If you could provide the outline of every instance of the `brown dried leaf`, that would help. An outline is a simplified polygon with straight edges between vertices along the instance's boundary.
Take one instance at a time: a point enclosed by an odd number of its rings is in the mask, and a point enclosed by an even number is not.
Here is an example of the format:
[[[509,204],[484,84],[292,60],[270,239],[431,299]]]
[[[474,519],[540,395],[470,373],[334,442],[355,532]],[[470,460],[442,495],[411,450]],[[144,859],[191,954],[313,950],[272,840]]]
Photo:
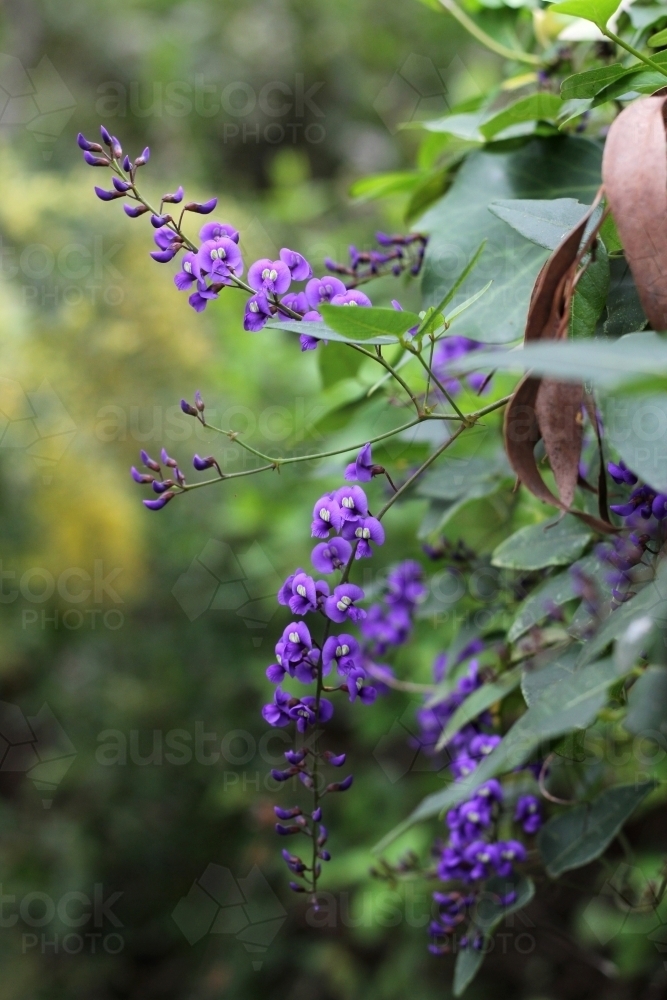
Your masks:
[[[644,310],[653,328],[659,331],[667,329],[667,168],[665,118],[665,95],[639,99],[628,105],[612,123],[605,144],[602,166],[604,188]]]
[[[561,503],[568,510],[573,502],[577,484],[583,432],[582,405],[584,392],[582,383],[569,383],[544,378],[541,382],[536,397],[535,412],[553,474],[555,478]]]

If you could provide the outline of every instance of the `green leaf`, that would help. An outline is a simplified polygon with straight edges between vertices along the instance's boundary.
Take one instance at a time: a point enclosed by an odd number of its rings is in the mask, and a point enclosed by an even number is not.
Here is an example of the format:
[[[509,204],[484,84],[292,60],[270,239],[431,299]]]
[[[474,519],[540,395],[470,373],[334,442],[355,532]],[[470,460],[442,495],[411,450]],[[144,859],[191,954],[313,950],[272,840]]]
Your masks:
[[[413,326],[419,325],[420,320],[419,316],[410,312],[387,308],[323,305],[320,310],[326,322],[331,328],[351,341],[362,342],[388,335],[397,339]]]
[[[422,172],[413,170],[382,173],[361,178],[352,184],[349,191],[351,197],[361,201],[368,201],[394,194],[400,194],[413,191],[422,178]]]
[[[423,288],[427,304],[436,305],[449,289],[464,263],[470,260],[484,238],[489,239],[477,269],[460,290],[461,299],[466,298],[490,279],[495,279],[492,288],[467,311],[459,327],[462,334],[484,342],[503,343],[517,339],[523,334],[530,295],[538,272],[549,253],[509,230],[504,222],[488,211],[488,205],[501,199],[542,199],[569,197],[591,202],[599,186],[601,150],[594,142],[576,137],[559,136],[546,139],[532,139],[520,149],[509,152],[474,151],[463,163],[448,193],[435,204],[417,224],[419,230],[431,234],[425,257]]]
[[[665,624],[665,617],[667,613],[667,562],[662,561],[659,565],[655,579],[647,584],[633,597],[611,612],[593,637],[584,644],[578,662],[578,666],[584,666],[605,650],[608,645],[624,633],[632,621],[637,618],[649,617],[654,621]]]
[[[650,665],[633,686],[629,692],[627,713],[623,723],[625,730],[635,735],[667,735],[667,668],[663,666]]]
[[[454,972],[453,984],[452,988],[454,997],[460,997],[465,991],[477,974],[483,963],[485,956],[484,951],[470,947],[460,949],[457,955]]]
[[[451,457],[425,476],[417,490],[418,495],[429,497],[433,501],[417,536],[423,538],[441,530],[466,503],[492,495],[502,488],[510,486],[513,480],[511,471],[504,452],[500,452],[496,457],[457,458]]]
[[[575,666],[579,646],[572,645],[548,664],[538,669],[531,665],[525,667],[521,683],[521,688],[524,699],[529,707],[538,702],[546,690],[565,678],[576,673]]]
[[[413,219],[420,215],[448,189],[450,182],[450,168],[446,166],[435,169],[424,174],[413,190],[404,214],[406,223],[411,223]]]
[[[514,642],[534,625],[538,623],[549,614],[553,606],[560,606],[579,596],[575,591],[575,577],[569,570],[551,577],[525,599],[519,608],[516,616],[507,634],[508,641]],[[573,564],[585,575],[600,578],[609,572],[609,565],[602,563],[595,555],[591,555]]]
[[[617,63],[607,66],[601,66],[576,74],[565,79],[561,85],[561,96],[563,100],[587,98],[593,98],[606,87],[629,72],[628,68]]]
[[[441,790],[426,797],[412,813],[377,845],[376,850],[380,851],[414,824],[440,814],[471,797],[478,786],[488,780],[519,767],[532,757],[540,744],[575,729],[589,726],[608,699],[608,687],[618,679],[618,673],[612,660],[608,659],[588,666],[572,674],[566,673],[562,678],[547,688],[543,697],[538,698],[510,729],[501,742],[478,766],[467,778],[451,783]]]
[[[547,200],[527,200],[521,199],[496,201],[489,204],[489,211],[502,220],[527,239],[549,250],[554,250],[570,230],[578,223],[588,210],[590,206],[582,204],[572,197]]]
[[[595,254],[595,259],[590,262],[578,281],[572,303],[570,321],[570,334],[573,339],[593,337],[598,321],[605,307],[610,284],[610,270],[608,253],[602,242],[598,241]]]
[[[641,802],[657,786],[655,781],[647,781],[640,784],[619,785],[606,789],[590,803],[583,803],[548,821],[539,834],[537,844],[548,874],[556,878],[564,872],[584,866],[599,857],[606,849]]]
[[[637,381],[642,377],[667,376],[667,340],[652,331],[627,334],[616,342],[602,339],[557,343],[532,343],[518,351],[475,351],[474,359],[462,360],[451,364],[451,372],[462,373],[474,369],[493,369],[518,372],[532,371],[537,375],[571,381],[591,381],[603,387],[612,388]]]
[[[648,68],[635,68],[628,74],[615,81],[599,92],[593,100],[591,107],[597,107],[613,100],[630,100],[638,93],[649,95],[663,88],[666,82],[665,77],[662,73]]]
[[[667,29],[663,29],[663,30],[653,35],[649,38],[647,43],[649,47],[661,47],[667,44]]]
[[[360,352],[351,350],[343,344],[331,343],[326,350],[317,350],[317,360],[323,386],[326,389],[334,385],[343,379],[354,379],[365,357]]]
[[[480,125],[479,129],[483,136],[488,140],[505,130],[521,123],[542,120],[555,121],[562,107],[562,101],[557,95],[547,92],[538,92],[523,98],[483,121]]]
[[[492,565],[504,568],[526,570],[537,570],[548,566],[567,565],[579,557],[592,537],[592,532],[581,520],[570,515],[560,518],[551,518],[540,523],[521,528],[498,546],[492,554]]]
[[[277,322],[272,320],[265,326],[267,330],[275,329],[298,334],[306,334],[320,340],[326,340],[344,344],[355,344],[367,346],[399,344],[398,337],[390,335],[370,336],[345,336],[333,329],[324,322],[288,320]],[[350,307],[325,307],[351,311]],[[357,307],[359,311],[369,311],[364,307]],[[399,315],[408,315],[408,314],[395,311]],[[382,310],[388,312],[391,310]]]
[[[418,337],[433,330],[442,320],[443,311],[452,300],[461,286],[474,269],[477,264],[486,244],[484,239],[473,255],[471,259],[465,266],[454,282],[452,286],[445,294],[440,302],[433,309],[432,313],[426,315],[422,321],[417,332]]]
[[[658,22],[667,18],[667,11],[663,3],[662,5],[652,5],[641,7],[632,5],[626,12],[633,27],[638,30],[642,30]]]
[[[613,216],[609,213],[605,218],[599,230],[599,234],[609,254],[616,253],[623,250],[623,248]],[[639,327],[632,327],[633,330]],[[622,332],[630,332],[629,330]]]
[[[619,0],[564,0],[564,2],[552,4],[549,9],[550,12],[569,15],[582,18],[593,22],[602,30],[615,12],[619,5]]]
[[[648,322],[644,313],[633,277],[626,260],[611,258],[610,263],[610,287],[607,299],[607,317],[604,324],[604,332],[607,337],[616,338],[635,331],[642,331]],[[612,247],[608,240],[609,234],[601,231],[601,235],[610,252]]]
[[[478,717],[481,713],[513,691],[520,684],[522,673],[522,667],[517,667],[500,675],[495,681],[484,684],[470,695],[459,707],[451,718],[441,735],[436,746],[436,750],[440,750],[447,745],[456,734],[466,725]],[[435,692],[433,696],[428,700],[426,707],[442,698],[444,694]]]
[[[444,133],[466,140],[480,143],[484,141],[484,136],[479,132],[479,127],[486,115],[485,110],[467,113],[451,114],[439,119],[422,122],[420,124],[423,128],[431,132]]]
[[[665,447],[665,435],[667,431],[667,395],[642,395],[638,396],[610,395],[602,401],[607,442],[619,453],[630,469],[656,489],[662,491],[667,491],[667,451]],[[667,342],[663,345],[667,352]]]

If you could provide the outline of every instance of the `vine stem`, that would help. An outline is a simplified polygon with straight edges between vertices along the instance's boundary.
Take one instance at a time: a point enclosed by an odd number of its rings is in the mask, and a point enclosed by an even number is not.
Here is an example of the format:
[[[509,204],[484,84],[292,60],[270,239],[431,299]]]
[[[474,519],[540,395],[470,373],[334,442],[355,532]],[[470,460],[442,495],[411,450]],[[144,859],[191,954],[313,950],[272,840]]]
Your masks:
[[[667,77],[667,67],[662,66],[649,57],[645,55],[621,38],[608,28],[597,25],[603,34],[617,45],[623,48],[642,62],[665,77]],[[439,1],[444,3],[444,0]]]
[[[505,58],[530,64],[536,66],[540,65],[542,61],[538,56],[523,51],[511,49],[496,41],[482,29],[452,0],[439,0],[442,6],[478,41],[488,49]]]

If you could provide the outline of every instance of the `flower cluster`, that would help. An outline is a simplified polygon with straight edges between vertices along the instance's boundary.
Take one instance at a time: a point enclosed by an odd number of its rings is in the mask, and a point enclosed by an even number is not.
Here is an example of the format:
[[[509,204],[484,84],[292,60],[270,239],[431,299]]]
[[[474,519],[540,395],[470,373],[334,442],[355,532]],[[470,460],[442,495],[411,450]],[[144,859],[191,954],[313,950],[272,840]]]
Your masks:
[[[527,859],[525,845],[518,838],[498,839],[498,828],[505,801],[505,792],[499,781],[492,779],[481,784],[470,799],[447,812],[448,839],[435,846],[438,878],[445,883],[460,882],[465,891],[438,891],[433,894],[437,914],[429,926],[431,941],[429,948],[436,955],[451,951],[453,935],[467,923],[470,928],[459,939],[459,947],[482,948],[483,940],[470,918],[470,909],[476,904],[487,880],[494,876],[509,878],[514,873],[514,865]],[[460,781],[473,774],[482,759],[490,754],[500,742],[500,737],[492,732],[492,716],[486,711],[462,727],[453,737],[448,745],[449,767],[455,781]],[[472,658],[451,692],[434,705],[420,710],[417,715],[421,733],[419,745],[431,754],[444,727],[464,700],[483,683],[477,659]],[[514,806],[513,821],[527,835],[534,835],[542,825],[538,799],[531,795],[521,795]],[[483,649],[482,640],[474,640],[454,659],[454,668]],[[447,658],[442,655],[434,661],[435,682],[443,682],[447,668]],[[509,905],[514,898],[511,892],[502,897],[503,905]]]
[[[458,361],[466,355],[482,348],[486,348],[489,345],[458,335],[452,335],[438,340],[435,346],[433,358],[433,369],[436,375],[450,396],[460,393],[462,387],[459,379],[451,375],[449,370],[454,362]],[[470,388],[476,393],[480,393],[486,390],[490,383],[490,377],[482,372],[467,374],[466,380]]]
[[[376,239],[382,250],[359,251],[353,244],[349,248],[349,264],[338,263],[329,258],[324,259],[326,268],[333,273],[348,276],[351,280],[350,287],[387,273],[398,276],[406,270],[414,277],[421,271],[427,238],[421,234],[393,235],[377,232]]]
[[[188,303],[198,312],[202,312],[210,300],[217,299],[224,286],[232,286],[248,292],[243,324],[246,331],[257,332],[272,318],[321,323],[320,307],[324,304],[352,306],[371,306],[371,299],[355,287],[361,282],[388,271],[398,275],[407,267],[414,276],[419,272],[427,239],[419,234],[389,236],[379,233],[377,237],[385,251],[361,253],[352,247],[350,268],[327,261],[327,269],[352,277],[348,285],[334,275],[314,278],[312,266],[299,252],[282,247],[277,260],[262,258],[251,264],[243,281],[244,263],[239,245],[240,233],[231,223],[208,221],[199,231],[199,246],[183,233],[182,224],[186,212],[209,216],[217,206],[216,197],[204,202],[185,202],[176,219],[168,210],[170,205],[182,205],[184,198],[183,186],[162,196],[158,211],[148,203],[137,188],[137,170],[148,162],[150,151],[148,147],[132,162],[123,151],[119,140],[101,126],[102,144],[90,141],[79,133],[78,140],[85,162],[94,167],[106,167],[112,171],[112,190],[95,186],[96,195],[103,201],[126,200],[124,210],[131,219],[150,213],[156,247],[150,256],[159,263],[169,263],[181,252],[181,267],[173,278],[177,290],[190,292]],[[305,332],[299,336],[302,351],[315,349],[321,339]],[[306,282],[305,287],[297,291],[293,290],[293,282]]]

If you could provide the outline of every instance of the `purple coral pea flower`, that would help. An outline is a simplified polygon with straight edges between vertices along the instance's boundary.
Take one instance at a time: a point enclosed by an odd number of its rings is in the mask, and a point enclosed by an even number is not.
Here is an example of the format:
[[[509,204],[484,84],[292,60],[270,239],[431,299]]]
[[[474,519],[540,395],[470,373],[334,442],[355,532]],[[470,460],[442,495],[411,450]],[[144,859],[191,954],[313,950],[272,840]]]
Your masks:
[[[346,677],[352,672],[360,672],[361,678],[365,677],[365,671],[360,666],[360,648],[356,639],[348,634],[342,634],[338,636],[330,636],[325,643],[322,650],[322,658],[323,666],[330,668],[334,663],[340,676]]]
[[[292,585],[292,595],[288,602],[292,614],[301,615],[317,611],[319,597],[329,597],[329,585],[324,581],[315,581],[305,573],[301,572],[295,575]]]
[[[148,484],[153,482],[155,478],[151,475],[145,474],[140,473],[136,468],[137,467],[131,466],[131,475],[133,479],[136,483],[143,484]]]
[[[495,845],[491,845],[479,840],[475,840],[464,851],[464,859],[471,867],[467,879],[473,881],[486,878],[490,875],[492,866],[494,867],[497,860],[497,850]]]
[[[617,464],[609,461],[607,468],[610,475],[617,484],[635,485],[638,480],[637,476],[629,470],[622,460]]]
[[[100,156],[96,156],[92,153],[86,150],[83,154],[84,161],[89,165],[97,167],[108,167],[110,160],[104,155]]]
[[[192,284],[200,277],[200,273],[197,256],[194,252],[188,252],[184,254],[181,263],[181,269],[174,277],[174,284],[179,291],[184,291],[189,290]]]
[[[296,721],[296,727],[299,732],[305,732],[308,726],[319,722],[324,723],[330,720],[333,715],[333,706],[331,702],[324,698],[320,699],[319,707],[318,709],[316,697],[310,696],[305,696],[290,709],[290,718]]]
[[[373,465],[371,450],[371,444],[367,443],[360,450],[354,462],[350,463],[346,468],[344,478],[348,481],[368,482],[372,479]]]
[[[159,498],[152,500],[143,500],[143,504],[149,509],[154,510],[160,510],[176,495],[173,493],[165,492]]]
[[[219,239],[225,237],[230,239],[237,244],[239,243],[240,235],[238,231],[232,226],[228,224],[214,221],[205,224],[200,230],[199,237],[202,242]]]
[[[372,304],[368,296],[356,289],[352,289],[336,295],[331,300],[331,305],[342,306],[357,306],[370,307]]]
[[[291,281],[291,275],[289,267],[280,260],[272,261],[266,257],[258,260],[251,265],[248,271],[248,284],[257,291],[262,291],[273,294],[282,294],[288,291]]]
[[[95,193],[100,200],[107,202],[115,200],[123,196],[122,194],[116,191],[109,191],[105,189],[95,186],[94,189]]]
[[[304,291],[296,293],[294,292],[290,292],[284,295],[281,301],[280,305],[299,313],[304,314],[309,311],[309,304]]]
[[[144,205],[140,205],[135,207],[125,204],[123,208],[128,217],[132,218],[136,218],[148,212],[148,209]]]
[[[652,514],[659,520],[663,520],[667,515],[667,495],[658,493],[652,503]]]
[[[312,276],[312,268],[308,261],[299,253],[286,248],[281,248],[279,255],[280,259],[288,268],[290,272],[292,280],[299,281],[310,279]]]
[[[385,538],[384,528],[379,520],[373,517],[366,517],[353,522],[345,521],[342,528],[343,538],[358,540],[354,559],[368,558],[372,556],[371,541],[378,545],[384,544]]]
[[[423,581],[423,569],[415,560],[407,560],[397,566],[388,574],[387,581],[388,592],[385,599],[388,604],[412,606],[420,602],[426,594],[426,587]]]
[[[162,250],[174,249],[175,244],[181,244],[181,237],[166,225],[158,227],[154,235],[154,240],[157,246]]]
[[[301,351],[313,350],[317,348],[321,342],[325,347],[329,342],[325,339],[320,339],[308,334],[301,334],[299,338]],[[313,322],[323,322],[323,318],[319,312],[313,310],[309,310],[302,317],[304,321]]]
[[[175,192],[165,194],[162,198],[162,203],[178,204],[182,201],[184,194],[184,190],[180,184]]]
[[[470,745],[470,756],[474,759],[479,759],[490,754],[501,741],[501,737],[496,735],[478,735],[471,740]]]
[[[190,202],[185,207],[185,211],[190,211],[195,213],[204,215],[209,214],[217,207],[217,198],[213,198],[203,203]]]
[[[304,622],[292,622],[285,629],[282,636],[283,649],[282,658],[288,662],[298,662],[313,652],[317,653],[316,663],[319,658],[319,651],[313,649],[312,639],[309,631]]]
[[[366,612],[355,606],[355,602],[364,599],[364,591],[359,587],[353,584],[346,583],[336,587],[332,595],[325,600],[324,607],[325,613],[333,622],[342,623],[349,619],[354,622],[361,620],[366,617]]]
[[[311,526],[311,536],[325,539],[329,537],[330,530],[339,531],[342,523],[342,514],[336,498],[328,495],[324,495],[315,504],[313,510],[313,520]]]
[[[170,248],[165,250],[150,252],[150,256],[157,262],[162,263],[167,263],[173,259],[177,252],[177,248]]]
[[[201,312],[205,310],[209,300],[218,297],[218,294],[214,292],[205,293],[197,291],[190,295],[188,301],[191,307],[197,312]]]
[[[150,457],[146,451],[143,448],[140,452],[140,457],[144,465],[148,468],[155,472],[160,472],[160,466],[158,462]]]
[[[345,521],[355,522],[368,515],[368,503],[367,498],[362,488],[358,486],[344,486],[335,492],[335,499],[339,507],[342,520]]]
[[[258,332],[264,327],[272,315],[271,308],[264,292],[259,292],[247,300],[245,310],[243,323],[244,329],[248,332]]]
[[[330,303],[335,295],[346,293],[346,288],[343,282],[338,278],[331,276],[326,276],[323,278],[312,278],[306,286],[305,293],[309,303],[313,310],[317,310],[322,304]]]
[[[330,540],[316,545],[311,554],[311,561],[315,569],[321,573],[332,573],[337,569],[341,569],[348,561],[352,551],[352,547],[348,541],[340,537],[335,537]]]
[[[519,797],[517,801],[514,817],[515,822],[520,823],[523,829],[526,834],[534,834],[539,830],[542,824],[542,818],[540,812],[540,804],[537,798],[531,795],[525,795]]]
[[[290,704],[296,700],[290,695],[278,687],[274,693],[274,701],[264,706],[262,710],[262,716],[268,724],[274,727],[283,727],[289,724],[291,720],[289,713]]]
[[[494,860],[494,866],[498,875],[502,877],[506,877],[512,874],[514,862],[523,862],[526,857],[526,851],[523,845],[519,841],[513,840],[502,842],[498,842],[496,846],[496,856]]]
[[[243,261],[240,249],[234,241],[228,237],[223,236],[218,238],[205,241],[198,251],[198,259],[201,270],[209,273],[214,280],[228,284],[231,276],[235,274],[239,276],[243,273]]]
[[[491,803],[495,802],[499,803],[503,801],[503,790],[501,784],[495,779],[490,779],[478,788],[475,794],[476,798],[481,798]],[[525,798],[533,798],[530,795]]]
[[[278,603],[284,606],[287,606],[292,595],[292,584],[297,574],[301,574],[305,571],[299,567],[294,573],[288,576],[278,592],[277,597]]]

